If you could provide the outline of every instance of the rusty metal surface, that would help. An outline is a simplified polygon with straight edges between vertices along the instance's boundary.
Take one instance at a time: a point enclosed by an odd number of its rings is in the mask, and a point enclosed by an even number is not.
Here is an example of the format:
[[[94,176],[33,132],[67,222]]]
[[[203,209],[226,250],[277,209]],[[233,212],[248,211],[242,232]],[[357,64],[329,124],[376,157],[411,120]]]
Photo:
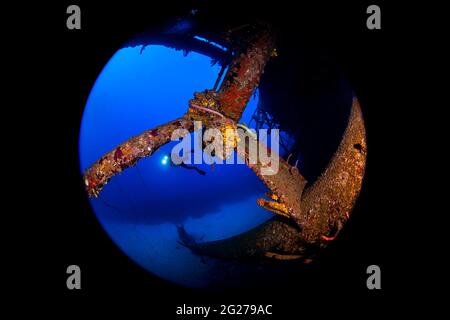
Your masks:
[[[364,122],[358,101],[354,98],[349,119],[340,145],[325,171],[314,184],[304,191],[306,181],[296,167],[279,157],[279,171],[270,175],[261,174],[265,166],[259,161],[252,164],[249,160],[249,149],[237,149],[238,153],[277,199],[276,209],[286,214],[286,217],[278,217],[238,236],[223,240],[204,243],[192,243],[186,244],[194,253],[224,258],[232,258],[247,257],[256,255],[289,260],[294,257],[308,261],[318,248],[323,247],[339,233],[348,218],[360,191],[366,162],[366,143]],[[194,121],[202,121],[204,126],[222,129],[228,128],[237,129],[237,122],[240,118],[261,77],[265,66],[274,51],[274,38],[268,30],[264,30],[243,50],[236,57],[230,66],[219,91],[209,90],[194,94],[194,99],[189,100],[186,114],[180,118],[131,138],[103,156],[84,172],[84,181],[89,197],[97,197],[105,184],[113,177],[145,157],[150,156],[160,147],[169,142],[173,131],[182,128],[191,133],[194,129]],[[258,141],[258,148],[268,148],[262,142]],[[271,204],[261,200],[258,204],[267,205]]]
[[[264,67],[274,51],[275,45],[273,34],[268,31],[264,31],[248,48],[245,52],[240,53],[232,62],[219,90],[220,97],[219,101],[222,107],[222,112],[229,118],[235,121],[239,120],[248,102],[252,95],[254,90],[258,84],[261,76],[264,71]]]
[[[103,156],[85,171],[83,179],[87,193],[91,197],[97,197],[106,183],[113,177],[143,158],[151,155],[159,148],[170,141],[173,130],[182,128],[192,132],[193,128],[193,120],[202,121],[204,126],[219,127],[224,125],[224,121],[229,125],[240,119],[242,113],[259,81],[274,44],[271,34],[267,31],[261,31],[245,52],[239,55],[232,63],[219,92],[208,90],[194,94],[194,99],[190,100],[188,111],[183,117],[147,131],[124,142]],[[218,112],[224,115],[227,120],[222,119],[202,110],[191,108],[196,104]]]
[[[190,245],[195,253],[222,258],[241,258],[255,256],[269,256],[276,259],[278,254],[289,256],[294,255],[306,262],[317,253],[317,249],[324,247],[338,234],[351,213],[352,209],[361,189],[365,168],[367,151],[365,127],[361,110],[358,100],[354,99],[352,104],[350,117],[339,147],[321,176],[308,188],[301,194],[289,194],[290,198],[296,196],[301,200],[301,211],[297,220],[299,224],[298,226],[283,218],[276,218],[244,233],[227,239]],[[291,178],[290,184],[299,183]],[[268,252],[276,252],[277,254],[265,254]]]
[[[112,177],[120,173],[124,170],[134,165],[141,159],[151,155],[163,145],[169,142],[173,131],[178,128],[183,128],[189,131],[193,131],[193,124],[189,119],[181,118],[155,128],[146,131],[129,139],[104,155],[85,171],[83,179],[87,193],[91,197],[98,197],[102,189],[109,181]]]
[[[287,215],[296,222],[301,218],[301,208],[300,197],[307,182],[295,166],[291,166],[282,158],[278,156],[279,166],[278,171],[273,175],[263,174],[264,165],[259,160],[254,164],[250,164],[248,149],[244,150],[238,150],[238,154],[245,159],[247,164],[259,178],[268,188],[272,194],[276,195],[279,203],[283,204],[287,210]],[[258,140],[258,149],[265,148],[269,148]]]
[[[325,170],[317,180],[310,188],[306,189],[302,199],[303,219],[302,238],[309,242],[318,242],[325,237],[331,238],[337,235],[349,217],[353,208],[355,202],[360,192],[365,170],[367,151],[366,135],[364,121],[360,105],[357,99],[354,98],[348,124],[343,136],[342,140],[335,154]]]

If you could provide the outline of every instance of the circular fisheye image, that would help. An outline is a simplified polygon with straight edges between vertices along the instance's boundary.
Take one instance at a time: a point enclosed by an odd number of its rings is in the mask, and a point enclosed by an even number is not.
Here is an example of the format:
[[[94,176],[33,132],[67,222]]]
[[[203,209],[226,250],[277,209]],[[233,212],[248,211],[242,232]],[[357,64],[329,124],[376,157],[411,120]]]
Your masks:
[[[259,283],[276,282],[301,266],[313,262],[318,252],[335,239],[349,218],[361,186],[365,168],[366,150],[364,123],[358,101],[333,60],[309,49],[293,52],[274,36],[274,31],[266,26],[258,25],[229,30],[217,37],[185,30],[188,26],[180,24],[161,34],[137,37],[114,54],[99,75],[88,97],[82,120],[79,138],[80,169],[93,212],[109,236],[128,257],[154,275],[183,286],[214,289],[252,287]]]

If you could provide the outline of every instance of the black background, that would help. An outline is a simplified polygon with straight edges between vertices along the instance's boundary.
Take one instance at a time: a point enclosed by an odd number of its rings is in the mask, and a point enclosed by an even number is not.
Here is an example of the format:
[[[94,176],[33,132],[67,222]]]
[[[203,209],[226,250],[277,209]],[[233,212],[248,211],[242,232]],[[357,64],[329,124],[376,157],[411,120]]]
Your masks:
[[[35,298],[60,299],[69,305],[82,306],[84,302],[96,301],[100,298],[113,298],[118,304],[106,304],[104,308],[113,308],[128,301],[147,310],[149,314],[158,312],[162,318],[174,318],[176,306],[183,304],[208,305],[225,303],[242,304],[246,303],[273,304],[275,314],[299,314],[301,310],[313,309],[311,302],[318,302],[320,307],[314,311],[322,314],[333,301],[339,302],[338,308],[353,308],[356,299],[375,309],[394,298],[402,289],[402,265],[398,264],[406,239],[393,230],[396,223],[404,214],[396,191],[401,180],[397,172],[401,150],[392,137],[397,129],[395,124],[403,106],[394,103],[391,97],[400,84],[396,76],[399,67],[397,52],[392,49],[402,41],[402,25],[397,19],[403,13],[391,5],[377,1],[382,11],[382,30],[367,30],[366,25],[368,1],[333,3],[315,1],[294,5],[277,1],[249,3],[223,1],[210,6],[203,2],[166,3],[125,1],[118,3],[78,1],[62,1],[57,4],[38,4],[36,10],[28,8],[20,20],[9,26],[18,30],[23,19],[32,24],[12,42],[24,63],[16,83],[29,85],[27,90],[15,97],[20,104],[15,147],[11,153],[21,171],[14,171],[15,179],[10,180],[14,190],[27,190],[27,196],[18,194],[12,200],[17,206],[22,227],[17,231],[29,237],[16,236],[20,241],[20,250],[14,250],[20,259],[11,265],[21,273],[12,279],[21,295],[29,293]],[[207,11],[212,15],[230,20],[253,16],[280,25],[292,34],[292,40],[298,34],[312,43],[327,47],[334,52],[361,103],[367,126],[369,156],[363,189],[352,217],[339,238],[313,267],[275,288],[211,293],[180,287],[153,276],[135,264],[119,250],[102,229],[89,206],[83,187],[78,162],[78,134],[85,103],[96,78],[110,57],[133,35],[187,13],[192,7]],[[82,272],[82,289],[69,291],[66,287],[66,267],[72,264],[80,265]],[[382,290],[368,290],[366,286],[366,267],[372,264],[380,265],[382,272]],[[71,3],[81,6],[82,30],[67,30],[66,25],[66,9]]]

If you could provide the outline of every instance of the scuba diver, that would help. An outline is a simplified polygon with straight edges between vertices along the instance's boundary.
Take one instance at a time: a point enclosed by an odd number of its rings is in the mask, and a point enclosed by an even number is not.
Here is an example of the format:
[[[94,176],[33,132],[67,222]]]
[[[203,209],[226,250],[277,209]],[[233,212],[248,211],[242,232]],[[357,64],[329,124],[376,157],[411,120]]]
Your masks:
[[[190,247],[188,246],[195,246],[197,243],[193,236],[187,233],[183,225],[181,224],[177,224],[176,226],[178,235],[180,240],[176,242],[184,246]]]
[[[173,167],[181,167],[190,170],[195,170],[198,174],[203,175],[207,174],[206,173],[206,172],[194,166],[188,165],[183,162],[179,164],[175,164],[172,160],[170,156],[170,154],[167,154],[163,157],[162,164],[166,165],[169,160],[170,162],[170,166]],[[192,150],[191,152],[193,152]]]
[[[177,231],[179,238],[179,240],[177,240],[177,243],[189,249],[192,253],[197,254],[196,249],[196,247],[198,243],[193,236],[188,233],[187,232],[182,224],[181,225],[180,223],[176,225]],[[202,264],[206,264],[205,256],[201,255],[200,256]],[[204,235],[199,239],[202,240],[204,236]]]

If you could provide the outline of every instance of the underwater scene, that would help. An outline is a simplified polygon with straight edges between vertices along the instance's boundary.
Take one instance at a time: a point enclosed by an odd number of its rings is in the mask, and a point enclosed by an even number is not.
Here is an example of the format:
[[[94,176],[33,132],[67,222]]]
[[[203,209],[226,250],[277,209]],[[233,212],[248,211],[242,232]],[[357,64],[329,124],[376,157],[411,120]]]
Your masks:
[[[176,166],[171,163],[170,152],[176,142],[170,142],[159,149],[151,157],[145,158],[113,179],[103,190],[101,197],[91,199],[91,205],[98,219],[108,234],[124,253],[141,266],[156,275],[173,282],[190,287],[202,287],[243,285],[243,278],[253,277],[260,266],[238,264],[195,255],[179,241],[180,227],[197,241],[210,241],[224,239],[244,232],[271,218],[273,214],[255,203],[267,190],[263,183],[245,164],[223,165],[208,165],[204,163],[187,166]],[[211,58],[192,51],[187,55],[180,51],[161,45],[145,46],[127,47],[118,50],[101,72],[93,87],[85,107],[79,141],[81,171],[85,170],[100,157],[128,138],[182,116],[187,111],[187,101],[193,97],[193,92],[213,87],[221,66],[211,64]],[[258,104],[258,94],[256,90],[239,122],[249,124]],[[197,133],[193,133],[193,142]]]

